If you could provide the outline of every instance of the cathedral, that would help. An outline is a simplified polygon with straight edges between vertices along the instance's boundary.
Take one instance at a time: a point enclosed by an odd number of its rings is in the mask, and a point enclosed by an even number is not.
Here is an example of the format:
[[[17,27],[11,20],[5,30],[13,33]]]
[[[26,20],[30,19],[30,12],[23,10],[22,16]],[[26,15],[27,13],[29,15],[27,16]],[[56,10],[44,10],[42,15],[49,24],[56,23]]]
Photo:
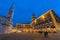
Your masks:
[[[12,17],[13,9],[14,4],[12,4],[11,8],[9,10],[7,15],[5,16],[0,16],[0,31],[1,35],[2,33],[6,33],[10,31],[12,27],[12,19],[11,21]]]

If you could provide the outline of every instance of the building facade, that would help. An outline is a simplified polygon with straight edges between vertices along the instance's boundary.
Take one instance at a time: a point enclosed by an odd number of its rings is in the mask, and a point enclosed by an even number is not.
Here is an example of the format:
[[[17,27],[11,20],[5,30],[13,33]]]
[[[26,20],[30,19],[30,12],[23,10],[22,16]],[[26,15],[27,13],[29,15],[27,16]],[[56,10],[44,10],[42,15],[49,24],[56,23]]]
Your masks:
[[[7,33],[11,30],[12,26],[12,19],[11,21],[12,17],[13,9],[13,5],[12,5],[8,12],[7,16],[0,16],[0,32],[1,34],[6,33]]]
[[[32,30],[33,29],[37,29],[38,30],[42,29],[43,31],[43,29],[49,30],[53,31],[51,30],[55,31],[57,30],[54,30],[59,28],[58,25],[60,23],[60,19],[55,13],[53,10],[49,10],[49,11],[37,18],[36,18],[34,14],[32,16],[32,22],[29,24],[20,24],[17,26],[19,29],[23,28],[21,29],[25,28],[23,29],[28,28],[29,29],[31,25]],[[28,25],[29,25],[29,26],[28,27]],[[47,28],[48,29],[46,29],[46,28]]]

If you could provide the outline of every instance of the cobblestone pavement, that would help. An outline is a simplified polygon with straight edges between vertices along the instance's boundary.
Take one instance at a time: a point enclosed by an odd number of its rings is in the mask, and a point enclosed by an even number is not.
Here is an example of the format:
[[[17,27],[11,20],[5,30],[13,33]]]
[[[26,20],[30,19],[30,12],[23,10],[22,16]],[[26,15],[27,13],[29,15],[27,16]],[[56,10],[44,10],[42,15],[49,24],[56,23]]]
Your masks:
[[[58,33],[49,33],[49,36],[47,38],[43,36],[45,35],[38,33],[12,33],[10,34],[6,34],[0,35],[0,40],[60,40],[60,34]]]

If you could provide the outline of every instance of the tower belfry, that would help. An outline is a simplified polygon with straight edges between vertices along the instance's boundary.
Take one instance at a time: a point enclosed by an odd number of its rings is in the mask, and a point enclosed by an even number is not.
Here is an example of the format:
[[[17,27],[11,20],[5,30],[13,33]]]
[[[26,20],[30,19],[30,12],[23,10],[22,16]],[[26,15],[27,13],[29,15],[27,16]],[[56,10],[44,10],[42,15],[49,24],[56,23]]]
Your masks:
[[[36,18],[34,12],[32,15],[32,20],[33,22]]]
[[[32,25],[34,26],[36,23],[36,18],[34,12],[32,15]]]

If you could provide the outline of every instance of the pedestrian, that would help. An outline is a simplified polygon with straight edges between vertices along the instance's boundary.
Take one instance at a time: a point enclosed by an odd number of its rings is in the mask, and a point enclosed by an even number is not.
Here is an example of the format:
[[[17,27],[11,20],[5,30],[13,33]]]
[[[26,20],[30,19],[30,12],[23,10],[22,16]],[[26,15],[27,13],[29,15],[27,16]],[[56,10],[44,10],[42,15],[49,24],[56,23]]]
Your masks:
[[[46,30],[44,33],[45,38],[46,37],[48,37],[48,32]]]

